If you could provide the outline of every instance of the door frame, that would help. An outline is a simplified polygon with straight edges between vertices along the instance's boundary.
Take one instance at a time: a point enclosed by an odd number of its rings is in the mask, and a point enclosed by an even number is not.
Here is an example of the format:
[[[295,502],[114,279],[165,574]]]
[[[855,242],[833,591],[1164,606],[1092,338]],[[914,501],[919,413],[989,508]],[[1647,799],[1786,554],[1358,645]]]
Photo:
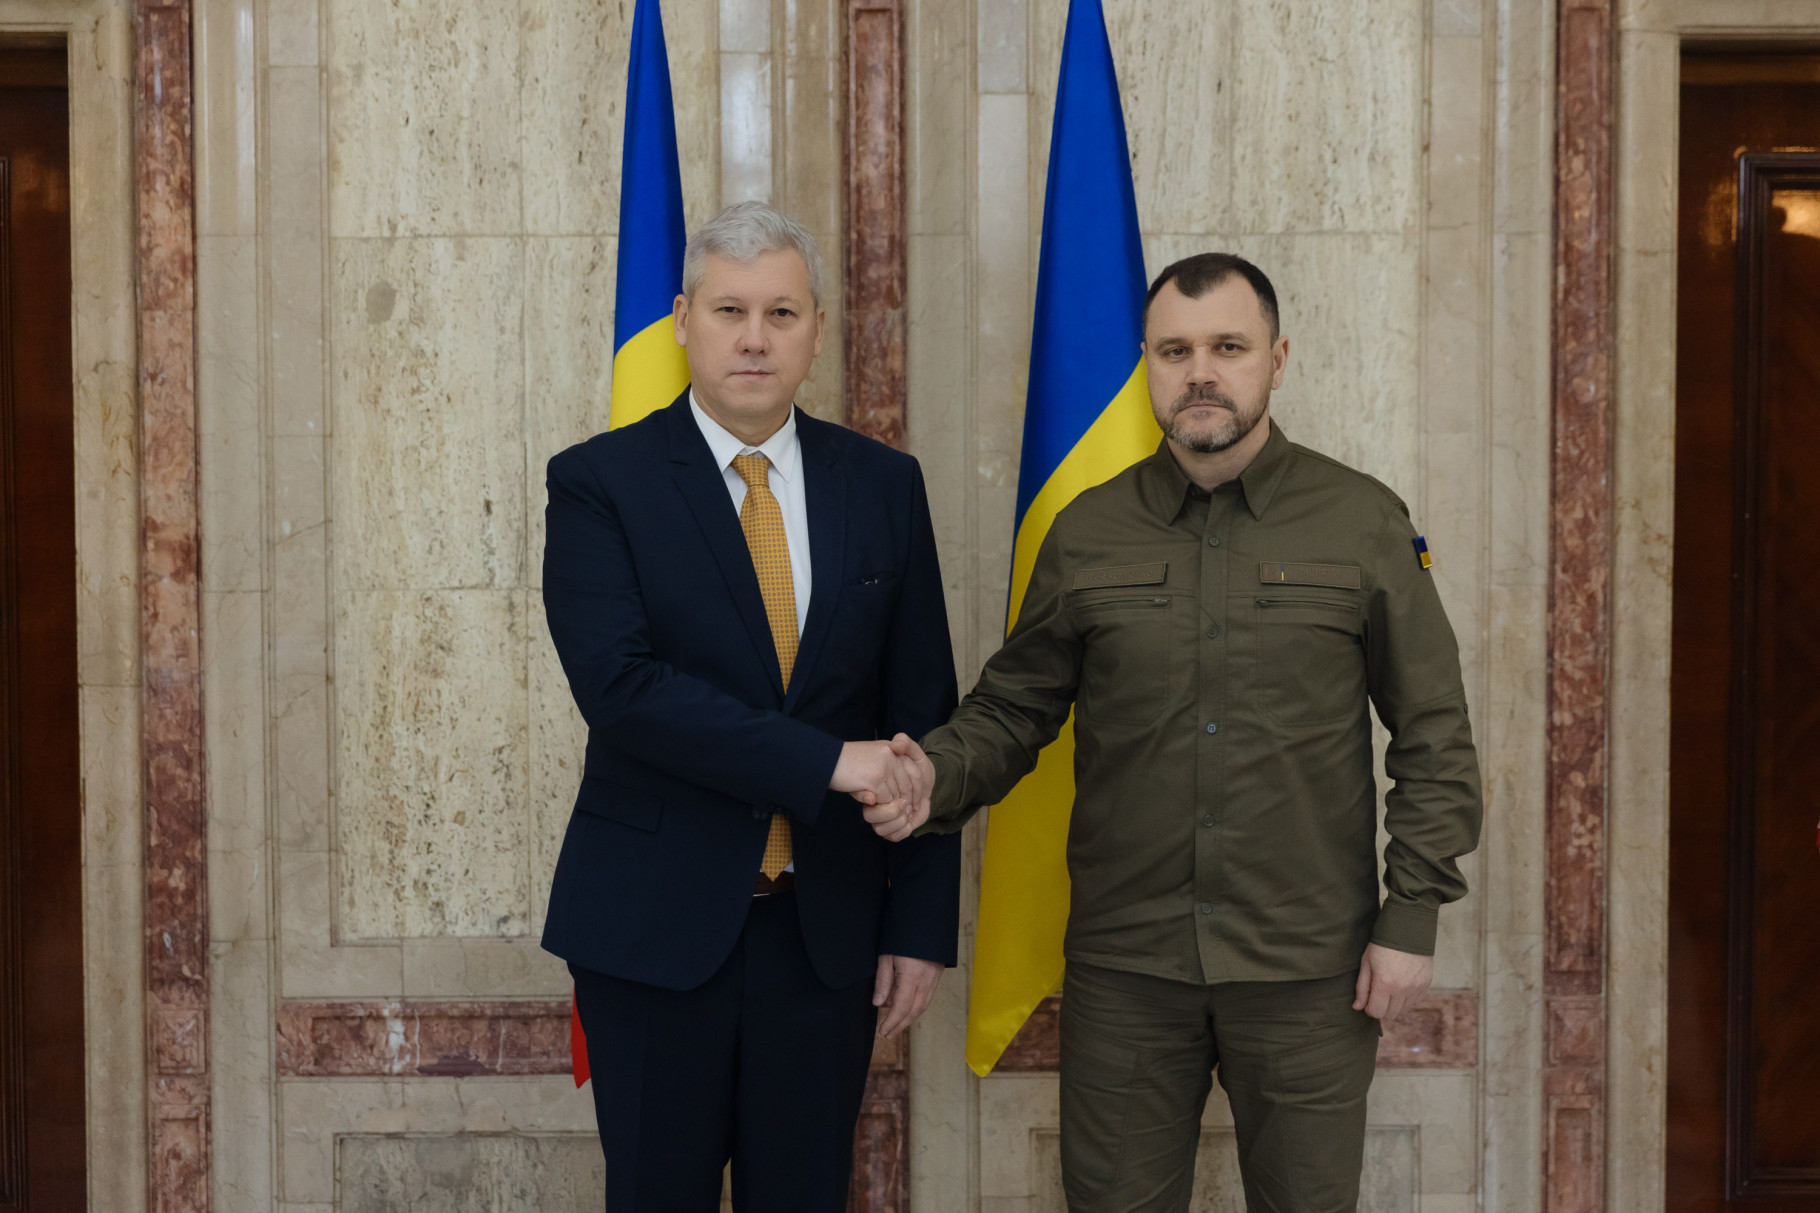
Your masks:
[[[1616,328],[1613,437],[1610,472],[1614,505],[1610,696],[1607,1024],[1606,1209],[1642,1212],[1663,1207],[1666,1154],[1666,1015],[1667,1011],[1670,667],[1673,549],[1679,84],[1683,44],[1820,42],[1820,13],[1803,0],[1619,0],[1615,109],[1614,311]]]
[[[78,654],[82,779],[85,1091],[90,1208],[139,1213],[148,1203],[147,1105],[144,961],[146,938],[142,849],[140,518],[140,416],[134,166],[133,9],[121,0],[0,0],[0,38],[14,45],[63,45],[69,57],[70,152],[76,489]]]

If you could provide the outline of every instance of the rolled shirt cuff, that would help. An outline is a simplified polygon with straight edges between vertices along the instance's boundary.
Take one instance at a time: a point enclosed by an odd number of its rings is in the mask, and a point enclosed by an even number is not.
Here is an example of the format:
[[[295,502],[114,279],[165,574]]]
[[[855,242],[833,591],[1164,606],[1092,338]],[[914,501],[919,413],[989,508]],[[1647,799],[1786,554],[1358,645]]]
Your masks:
[[[1386,900],[1381,907],[1371,937],[1371,942],[1392,950],[1414,955],[1429,956],[1434,955],[1439,909],[1409,902]]]

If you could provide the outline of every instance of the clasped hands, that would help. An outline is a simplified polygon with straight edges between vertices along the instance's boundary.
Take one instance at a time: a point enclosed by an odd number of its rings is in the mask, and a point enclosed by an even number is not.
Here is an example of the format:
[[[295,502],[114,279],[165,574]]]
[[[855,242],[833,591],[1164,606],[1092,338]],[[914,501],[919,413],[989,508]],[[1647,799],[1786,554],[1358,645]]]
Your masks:
[[[934,766],[914,740],[900,732],[889,741],[845,742],[830,785],[833,790],[849,793],[864,806],[863,816],[880,836],[893,843],[907,838],[928,819],[934,780]]]

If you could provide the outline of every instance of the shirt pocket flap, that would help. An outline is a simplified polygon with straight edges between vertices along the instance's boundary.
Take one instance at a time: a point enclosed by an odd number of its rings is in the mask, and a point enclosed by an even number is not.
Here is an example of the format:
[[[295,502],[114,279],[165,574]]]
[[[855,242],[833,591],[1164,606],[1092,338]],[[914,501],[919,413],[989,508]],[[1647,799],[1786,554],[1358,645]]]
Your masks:
[[[1147,564],[1104,567],[1076,571],[1071,588],[1075,590],[1136,586],[1160,585],[1166,581],[1168,566],[1167,561]]]
[[[1260,582],[1264,584],[1285,584],[1357,590],[1362,587],[1360,567],[1356,566],[1308,563],[1292,563],[1265,561],[1260,566]]]

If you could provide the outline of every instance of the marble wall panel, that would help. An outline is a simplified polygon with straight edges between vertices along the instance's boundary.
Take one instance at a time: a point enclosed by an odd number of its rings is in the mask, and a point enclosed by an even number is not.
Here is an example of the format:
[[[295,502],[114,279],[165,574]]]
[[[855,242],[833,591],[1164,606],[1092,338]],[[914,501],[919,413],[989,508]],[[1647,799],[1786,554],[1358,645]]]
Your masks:
[[[319,45],[321,20],[318,0],[265,0],[265,30],[267,62],[274,67],[315,66],[319,60]]]
[[[632,5],[585,4],[570,0],[523,0],[520,18],[524,59],[519,71],[522,112],[522,185],[524,192],[524,229],[528,234],[610,236],[618,231],[619,181]],[[716,147],[721,109],[716,35],[719,18],[717,0],[664,0],[661,6],[665,27],[685,210],[692,228],[719,206]]]
[[[524,230],[541,235],[576,235],[618,231],[620,169],[632,8],[618,5],[578,5],[569,0],[530,0],[521,6],[522,61],[519,67],[522,122],[519,185],[523,192]]]
[[[558,852],[579,789],[587,738],[587,728],[576,707],[549,632],[540,594],[528,594],[526,622],[528,743],[527,751],[528,811],[526,846],[528,850],[531,929],[541,934]]]
[[[470,4],[459,0],[411,0],[382,6],[355,0],[330,0],[326,5],[329,96],[328,168],[332,236],[497,235],[519,232],[523,220],[521,170],[520,23],[517,5]]]
[[[721,85],[719,95],[721,102],[719,155],[720,171],[719,205],[748,200],[770,201],[773,180],[772,63],[769,53],[749,52],[724,52],[720,55]]]
[[[1030,97],[1018,94],[983,94],[978,98],[975,137],[975,213],[973,309],[975,423],[969,472],[975,483],[972,618],[968,653],[963,656],[963,687],[1003,638],[1031,334],[1031,305],[1035,284],[1035,238],[1041,222],[1031,222],[1033,190],[1041,190],[1029,173],[1032,132]]]
[[[333,246],[334,418],[333,497],[335,581],[338,593],[356,590],[519,586],[523,582],[526,502],[524,453],[523,241],[517,238],[336,241]]]
[[[145,1088],[145,1007],[139,768],[140,695],[137,687],[84,686],[80,693],[83,739],[84,994],[85,1104],[89,1137],[90,1195],[95,1207],[135,1213],[146,1205]]]
[[[772,29],[773,43],[772,180],[768,197],[772,204],[805,225],[815,236],[824,267],[823,305],[827,313],[825,342],[797,396],[799,407],[819,418],[839,423],[845,420],[845,275],[844,218],[846,186],[844,155],[846,112],[844,31],[846,0],[794,0],[779,7]]]
[[[1119,76],[1141,228],[1145,232],[1175,233],[1253,230],[1251,218],[1234,212],[1234,164],[1236,100],[1234,56],[1240,28],[1237,22],[1210,20],[1202,7],[1191,5],[1114,5],[1107,6],[1108,34]],[[1052,98],[1044,106],[1044,128],[1053,121]]]
[[[265,534],[262,527],[263,433],[260,390],[257,242],[250,236],[201,236],[197,243],[197,418],[200,474],[201,556],[199,575],[207,591],[262,589]]]
[[[533,1209],[549,1213],[581,1213],[599,1208],[605,1186],[604,1162],[597,1139],[581,1134],[551,1135],[472,1135],[423,1137],[347,1135],[337,1141],[339,1213],[499,1213],[504,1210]]]
[[[256,229],[257,187],[257,120],[256,105],[258,57],[255,50],[256,25],[253,0],[199,0],[192,4],[193,120],[196,179],[196,229],[199,236],[252,235]]]
[[[720,0],[663,0],[662,9],[664,15],[680,154],[679,163],[685,212],[691,228],[712,215],[721,206],[721,164],[714,150],[719,147],[722,110],[721,68],[718,41]]]
[[[264,100],[268,132],[265,169],[266,262],[262,268],[268,282],[270,406],[274,434],[323,436],[325,428],[324,256],[325,172],[322,147],[323,101],[322,72],[314,67],[273,67],[267,71]]]
[[[593,1131],[591,1091],[561,1079],[487,1078],[473,1079],[421,1078],[406,1080],[290,1080],[279,1083],[278,1105],[280,1126],[279,1191],[281,1199],[327,1207],[337,1203],[338,1143],[349,1136],[444,1138],[467,1135],[542,1137],[573,1133],[587,1142]],[[495,1206],[509,1210],[539,1208],[533,1200]]]
[[[268,835],[267,815],[263,605],[258,594],[242,592],[204,592],[202,604],[205,645],[204,696],[210,710],[205,718],[208,763],[209,839],[209,909],[211,937],[215,942],[261,940],[269,936],[270,918],[266,888]]]
[[[1403,231],[1417,223],[1421,196],[1422,102],[1424,91],[1424,2],[1416,0],[1361,6],[1296,3],[1292,0],[1238,0],[1232,5],[1236,33],[1232,171],[1235,211],[1252,230],[1283,232],[1326,230]]]
[[[338,660],[336,838],[338,850],[339,938],[372,939],[422,935],[511,936],[527,932],[531,913],[525,812],[528,729],[525,677],[526,609],[524,592],[507,590],[348,592],[337,605],[337,652],[358,654],[358,661]]]
[[[972,46],[968,37],[968,7],[953,0],[908,6],[905,16],[905,170],[907,233],[964,237],[968,229],[968,134],[972,117]],[[992,6],[980,5],[980,19],[984,21]]]
[[[544,511],[547,504],[546,465],[553,455],[607,428],[612,378],[614,298],[617,240],[611,237],[535,237],[525,242],[524,341],[525,408],[523,434],[525,499],[525,576],[527,585],[541,586],[544,539]]]

